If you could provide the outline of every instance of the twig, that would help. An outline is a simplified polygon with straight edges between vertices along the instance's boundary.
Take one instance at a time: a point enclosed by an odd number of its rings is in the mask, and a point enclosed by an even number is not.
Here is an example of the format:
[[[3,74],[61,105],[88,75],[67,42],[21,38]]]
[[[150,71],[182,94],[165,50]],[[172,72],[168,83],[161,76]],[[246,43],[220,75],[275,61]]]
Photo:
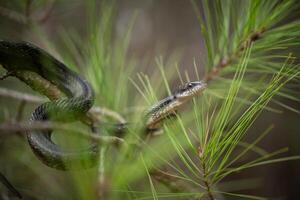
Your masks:
[[[43,13],[44,13],[38,20],[37,19],[38,23],[45,23],[49,18],[49,17],[51,14],[53,10],[55,2],[55,0],[52,0],[49,4],[46,9],[43,9]]]
[[[19,105],[17,111],[17,113],[15,119],[16,122],[20,122],[21,121],[23,117],[24,111],[26,105],[26,101],[22,100]],[[22,133],[18,132],[16,132],[17,135],[21,137],[22,137]]]
[[[164,185],[165,186],[173,193],[179,193],[184,191],[185,192],[189,190],[183,186],[178,184],[176,179],[174,178],[176,177],[171,176],[164,172],[160,170],[152,170],[150,173],[153,178],[157,181]]]
[[[96,141],[101,144],[126,144],[124,140],[118,137],[112,136],[101,136],[94,134],[90,134],[83,130],[82,131],[79,127],[73,128],[67,125],[62,123],[46,122],[33,122],[29,123],[23,122],[13,122],[9,123],[4,123],[0,124],[0,133],[3,134],[9,134],[12,132],[18,132],[25,133],[30,131],[39,130],[51,130],[55,129],[58,130],[62,130],[65,132],[71,132],[80,134],[80,136]]]
[[[101,107],[94,107],[88,112],[91,113],[93,115],[98,115],[109,116],[113,118],[119,122],[119,123],[124,124],[127,122],[120,114],[107,108],[103,107],[99,108]]]
[[[25,9],[25,15],[28,23],[30,21],[31,11],[32,4],[32,0],[26,0]]]
[[[26,16],[24,16],[24,15],[10,9],[2,7],[0,7],[0,14],[9,18],[22,24],[26,24],[27,20],[26,21]]]
[[[210,200],[215,200],[215,199],[212,193],[211,189],[211,185],[209,181],[208,175],[205,162],[204,160],[200,158],[201,160],[201,164],[203,172],[203,179],[204,179],[203,181],[206,187],[207,194],[207,198]]]
[[[42,15],[35,19],[34,18],[33,16],[36,12],[33,13],[31,7],[32,9],[32,5],[33,1],[31,0],[26,0],[24,12],[24,14],[22,14],[18,12],[4,7],[0,7],[0,14],[9,18],[19,23],[26,25],[30,25],[32,21],[34,21],[40,24],[44,23],[48,20],[50,15],[53,10],[55,0],[52,0],[46,8],[40,9],[41,10],[42,10],[43,15]]]
[[[52,101],[60,99],[60,98],[65,95],[60,91],[58,87],[54,85],[50,82],[39,75],[33,72],[27,71],[18,71],[13,74],[13,75],[25,83],[29,86],[34,90],[47,97]],[[3,66],[5,68],[9,71],[10,71],[9,67]]]
[[[100,152],[100,159],[98,171],[98,178],[97,191],[99,200],[106,199],[108,199],[109,184],[106,178],[105,173],[105,155],[107,147],[103,146],[105,147],[101,147]]]
[[[16,121],[18,122],[22,120],[25,106],[26,105],[26,101],[22,100],[19,105],[17,110],[17,114],[15,118]]]
[[[228,66],[232,63],[239,58],[243,51],[253,43],[262,37],[262,35],[266,30],[267,29],[263,28],[262,29],[255,32],[249,35],[240,45],[237,49],[236,51],[231,54],[220,59],[218,63],[214,66],[213,66],[211,71],[205,75],[204,80],[207,82],[211,81],[214,77],[218,75],[222,69]]]
[[[17,91],[4,88],[1,88],[0,86],[0,96],[5,97],[17,99],[23,101],[30,103],[40,103],[47,102],[45,101],[48,99],[37,96],[32,95],[25,93],[19,92]]]

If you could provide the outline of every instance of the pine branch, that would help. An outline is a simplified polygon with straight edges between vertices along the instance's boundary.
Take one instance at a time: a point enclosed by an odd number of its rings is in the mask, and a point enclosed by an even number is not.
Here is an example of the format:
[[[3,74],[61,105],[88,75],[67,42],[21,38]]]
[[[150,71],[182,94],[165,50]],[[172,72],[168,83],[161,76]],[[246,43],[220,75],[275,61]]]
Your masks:
[[[211,189],[211,184],[208,177],[208,174],[205,162],[202,158],[201,161],[201,165],[203,172],[203,181],[206,187],[207,194],[207,198],[210,200],[215,200],[215,198],[213,196]]]
[[[240,57],[245,49],[247,49],[253,43],[262,37],[263,33],[267,31],[265,30],[267,29],[263,28],[262,29],[257,31],[253,31],[253,33],[248,36],[245,40],[241,42],[240,46],[238,47],[236,51],[229,55],[220,59],[218,63],[214,66],[212,67],[211,71],[206,74],[204,78],[204,79],[206,82],[210,82],[212,80],[217,76],[218,76],[221,70],[236,61],[237,62]]]
[[[223,33],[222,29],[218,29],[219,32],[216,34],[217,37],[214,37],[215,35],[210,33],[214,33],[215,29],[210,29],[208,35],[212,40],[216,40],[218,42],[213,41],[211,47],[216,49],[213,49],[211,54],[209,53],[207,54],[212,55],[210,58],[213,58],[212,63],[207,66],[211,66],[204,78],[208,82],[216,79],[216,77],[220,75],[222,71],[226,68],[226,69],[230,70],[228,66],[237,63],[244,51],[246,49],[255,42],[263,37],[266,30],[265,28],[257,29],[257,27],[268,27],[268,31],[268,35],[272,35],[272,31],[275,29],[269,29],[272,24],[265,24],[257,26],[255,19],[251,21],[246,21],[246,26],[244,23],[240,27],[235,25],[237,24],[228,25],[228,29],[224,26],[224,30],[230,30],[221,37],[223,37],[227,34],[227,36],[231,35],[231,28],[235,28],[234,29],[234,36],[246,35],[244,36],[248,36],[239,43],[235,39],[235,44],[233,45],[235,49],[231,51],[230,44],[232,38],[228,37],[228,38],[225,36],[225,42],[220,40],[219,36]],[[120,67],[126,65],[127,67],[127,62],[121,62],[121,65],[112,65],[111,61],[106,61],[106,58],[112,58],[117,61],[121,57],[116,57],[110,54],[110,50],[103,48],[109,46],[107,42],[111,32],[108,32],[112,29],[107,28],[110,24],[110,17],[102,18],[108,25],[103,25],[105,30],[109,30],[107,33],[108,37],[100,37],[100,42],[97,40],[92,40],[91,45],[92,49],[97,49],[93,55],[93,56],[88,57],[88,61],[90,59],[92,68],[93,68],[90,79],[93,83],[94,87],[103,87],[106,83],[110,84],[112,77],[116,77],[116,71],[121,71],[119,78],[120,77],[126,77]],[[39,80],[40,78],[35,75],[31,77],[33,75],[20,75],[16,74],[15,76],[29,85],[35,90],[47,96],[52,100],[54,100],[63,96],[57,88],[53,88],[50,83],[49,88],[43,88],[49,83]],[[186,192],[190,192],[192,188],[186,187],[181,187],[181,185],[177,184],[178,179],[176,177],[163,172],[164,171],[157,171],[159,172],[153,171],[155,172],[151,172],[152,177],[167,187],[168,187],[171,192],[175,193]],[[212,185],[215,185],[213,176],[212,171],[211,163],[207,162],[202,162],[196,167],[199,167],[201,171],[199,175],[199,182],[203,181],[204,185],[202,189],[206,187],[206,192],[207,192],[205,197],[211,200],[214,199],[212,192]],[[222,150],[219,149],[222,148],[227,149],[223,146],[227,144],[229,149],[229,145],[239,141],[240,138],[238,134],[236,138],[232,137],[228,138],[229,142],[224,142],[223,142],[218,145],[213,146],[212,157],[206,156],[209,157],[208,161],[212,160],[213,161],[223,157],[219,156],[218,152]],[[111,92],[110,90],[103,91],[108,95],[104,95],[106,99],[104,101],[112,104],[120,106],[120,101],[116,101],[113,99],[123,99],[119,97],[122,93],[118,91],[117,98],[115,91]],[[99,182],[100,192],[107,192],[109,189],[106,187],[111,185],[105,185],[110,182],[107,182],[104,170],[99,173],[102,177],[103,175],[103,180]],[[14,98],[20,99],[28,99],[33,102],[38,101],[35,103],[39,103],[41,99],[37,99],[33,96],[28,97],[20,95],[8,94],[5,96],[10,96]],[[18,129],[14,129],[15,124],[20,124],[15,127],[21,127],[19,130],[23,131],[27,128],[36,128],[34,127],[29,127],[23,126],[20,121],[19,123],[14,123],[12,127],[9,123],[6,127],[8,131],[9,128],[13,131]],[[220,16],[215,15],[217,20],[215,21],[219,24],[216,26],[220,27],[225,24],[222,21]],[[124,87],[128,84],[122,84],[126,81],[119,81],[117,86],[125,85],[121,90],[126,91],[124,93],[128,94],[127,92],[127,88]],[[268,39],[260,41],[257,46],[261,45],[261,46],[256,49],[264,49],[262,43],[268,43]],[[44,127],[35,127],[43,129],[43,128],[47,129],[48,128],[60,128],[55,125],[49,125],[49,127]],[[115,71],[111,69],[106,71],[106,65],[111,66],[116,66]],[[256,12],[249,12],[251,19],[256,16]],[[209,30],[211,22],[213,22],[214,18],[213,17],[211,21],[206,21]],[[203,149],[201,156],[204,151],[208,155],[211,153],[209,147],[207,152]],[[230,15],[226,15],[227,17],[231,15],[234,19],[238,19],[232,12]],[[135,163],[131,163],[127,166],[130,170]],[[235,34],[239,29],[243,30],[242,34]],[[277,16],[274,14],[266,19],[271,19]],[[99,108],[98,113],[102,113],[104,108]],[[122,117],[118,119],[116,118],[117,120],[125,122],[125,121]],[[102,193],[104,194],[99,194],[99,196],[105,198],[106,194]],[[96,108],[92,108],[90,112],[93,116],[93,110]],[[125,170],[123,171],[127,172],[126,166],[127,162],[124,166]],[[157,158],[152,158],[151,157],[152,161],[156,161]],[[97,43],[102,45],[95,46],[93,45]],[[215,198],[218,192],[214,191]],[[230,117],[224,114],[224,118]],[[182,141],[178,141],[180,147]],[[128,179],[128,185],[131,185],[131,183]],[[226,20],[231,20],[228,18],[223,20],[226,22]],[[254,1],[253,6],[257,2],[259,1]],[[96,34],[93,34],[93,38],[98,38],[94,36]],[[203,128],[208,133],[210,131]],[[115,113],[117,117],[120,114]],[[66,126],[61,128],[70,128]],[[190,164],[190,162],[186,162],[185,164]],[[235,135],[231,134],[227,134],[230,136]],[[227,152],[231,153],[231,149]],[[108,159],[105,163],[109,163]],[[204,17],[209,18],[209,15]],[[189,167],[184,170],[189,170]],[[189,186],[187,184],[182,186]],[[213,8],[212,10],[218,10]],[[264,17],[260,18],[264,20]],[[218,51],[222,53],[218,54]],[[44,102],[44,98],[41,102]],[[214,116],[208,116],[212,118]],[[199,131],[203,131],[200,129],[199,127]],[[89,135],[85,137],[91,137]],[[208,141],[211,139],[208,137]],[[197,187],[197,191],[200,189]],[[248,15],[245,19],[247,20]],[[107,8],[103,10],[108,10]],[[120,139],[119,137],[115,139]],[[253,32],[251,33],[252,28]],[[226,11],[226,7],[224,10]],[[268,11],[266,15],[267,17]],[[37,80],[33,79],[37,78]],[[78,131],[77,129],[74,131]],[[201,182],[201,186],[203,186],[202,184]],[[219,43],[216,45],[214,44]],[[37,82],[42,81],[39,83]],[[0,92],[1,94],[1,87]],[[245,27],[242,26],[245,25]],[[100,71],[103,70],[103,74],[102,71]],[[111,73],[106,72],[112,72]],[[1,125],[0,128],[1,131]],[[199,196],[196,197],[199,198]],[[232,6],[234,9],[233,5]],[[278,15],[281,16],[283,15]],[[239,110],[241,109],[236,109]],[[69,130],[72,131],[74,130]],[[181,147],[184,148],[186,147]],[[127,187],[127,182],[126,185]]]
[[[224,57],[220,59],[220,60],[211,70],[204,78],[205,81],[208,82],[212,81],[216,76],[218,76],[221,71],[222,70],[234,62],[238,62],[238,60],[241,56],[244,50],[246,49],[256,41],[261,38],[263,34],[266,30],[265,28],[260,29],[262,30],[255,31],[251,34],[243,41],[241,43],[237,50],[233,53],[227,57]],[[167,176],[159,171],[158,172],[157,170],[153,172],[153,176],[156,180],[164,185],[169,188],[171,192],[187,192],[186,188],[183,187],[176,184],[175,185],[176,180],[173,180],[171,176]],[[214,200],[213,194],[212,194],[211,190],[211,186],[209,181],[208,178],[207,170],[204,162],[202,162],[202,169],[204,174],[203,177],[203,181],[206,187],[207,191],[207,196],[210,200]]]

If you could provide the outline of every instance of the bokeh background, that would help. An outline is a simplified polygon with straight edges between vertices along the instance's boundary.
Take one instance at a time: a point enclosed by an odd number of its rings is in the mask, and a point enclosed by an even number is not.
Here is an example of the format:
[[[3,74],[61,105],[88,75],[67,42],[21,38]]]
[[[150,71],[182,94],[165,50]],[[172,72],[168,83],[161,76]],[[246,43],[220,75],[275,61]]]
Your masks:
[[[146,73],[155,65],[155,60],[158,56],[176,53],[180,54],[180,61],[178,65],[181,71],[192,70],[195,61],[201,70],[206,54],[198,21],[190,1],[184,0],[122,0],[116,1],[117,11],[117,16],[114,26],[113,36],[115,39],[124,37],[133,15],[138,14],[133,27],[129,49],[129,56],[135,55],[140,70]],[[243,178],[250,178],[247,184],[252,184],[252,189],[240,191],[244,193],[263,196],[273,199],[300,199],[300,161],[289,161],[280,163],[258,167],[235,174],[226,179],[232,181]],[[87,15],[83,2],[78,0],[66,1],[58,0],[53,3],[42,2],[33,4],[33,18],[41,18],[51,9],[48,16],[38,25],[47,33],[48,41],[59,45],[61,28],[74,31],[83,37],[86,33],[85,24]],[[266,111],[260,116],[248,135],[249,139],[253,138],[263,131],[267,124],[274,124],[275,129],[258,145],[268,151],[272,151],[287,146],[289,150],[285,156],[300,155],[300,115],[292,111],[283,109],[283,112],[279,114]],[[38,182],[36,175],[26,173],[26,168],[18,167],[17,159],[22,159],[22,154],[31,154],[31,151],[25,141],[19,158],[8,157],[7,152],[14,148],[16,137],[0,136],[0,169],[12,176],[25,176],[24,180]],[[0,10],[0,38],[30,41],[39,45],[39,39],[30,34],[28,26],[1,14],[4,10]],[[1,121],[14,116],[20,102],[9,98],[0,97],[0,113]],[[25,92],[35,93],[15,79],[10,78],[0,82],[0,87],[14,89]],[[0,7],[7,8],[20,12],[24,9],[24,4],[9,0],[0,0]],[[25,111],[24,118],[28,117],[30,112],[34,109],[34,105],[27,105]],[[299,110],[300,102],[290,102],[285,103]],[[34,162],[38,161],[31,155]],[[54,8],[49,8],[50,4]]]

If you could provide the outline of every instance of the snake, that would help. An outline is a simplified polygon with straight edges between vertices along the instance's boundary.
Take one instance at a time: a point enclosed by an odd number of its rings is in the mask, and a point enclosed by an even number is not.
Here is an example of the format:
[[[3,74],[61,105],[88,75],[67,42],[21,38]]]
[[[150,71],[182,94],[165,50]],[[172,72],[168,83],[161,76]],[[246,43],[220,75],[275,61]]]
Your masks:
[[[0,63],[8,72],[21,71],[28,71],[36,73],[43,78],[47,80],[52,84],[58,87],[66,96],[54,101],[44,103],[38,106],[31,115],[30,122],[40,122],[53,120],[62,121],[78,121],[84,116],[93,105],[95,96],[91,86],[88,82],[77,74],[56,58],[37,46],[29,42],[17,41],[0,40]],[[81,166],[88,163],[86,167],[90,167],[97,163],[98,157],[98,148],[99,144],[93,142],[81,149],[63,149],[52,140],[51,136],[53,130],[34,130],[26,133],[28,142],[33,152],[43,163],[52,168],[60,170],[70,170],[69,166]],[[192,81],[182,85],[179,89],[175,90],[172,94],[161,100],[148,109],[145,115],[145,127],[148,129],[155,129],[164,119],[173,114],[184,104],[203,91],[206,87],[205,81]],[[117,123],[116,126],[120,127]]]

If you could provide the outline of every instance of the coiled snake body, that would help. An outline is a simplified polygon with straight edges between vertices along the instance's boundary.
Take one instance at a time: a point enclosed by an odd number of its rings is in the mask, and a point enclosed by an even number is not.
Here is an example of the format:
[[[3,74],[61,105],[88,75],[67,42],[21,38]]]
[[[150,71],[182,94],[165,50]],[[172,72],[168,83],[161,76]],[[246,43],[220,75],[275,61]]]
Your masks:
[[[66,94],[67,98],[60,99],[52,102],[45,103],[36,108],[31,117],[31,121],[45,121],[51,119],[68,121],[77,120],[87,112],[93,104],[94,98],[93,92],[88,82],[81,78],[74,72],[69,69],[62,63],[43,50],[29,43],[23,42],[13,42],[0,40],[0,64],[9,71],[19,71],[23,70],[35,72],[58,87],[62,92]],[[26,134],[30,146],[37,157],[50,167],[63,170],[68,169],[68,166],[76,166],[88,160],[92,162],[86,162],[93,165],[97,159],[98,150],[96,144],[90,144],[87,148],[78,150],[64,150],[51,140],[51,131],[33,131]],[[147,115],[147,127],[152,127],[170,114],[174,113],[177,108],[200,92],[206,87],[205,83],[201,81],[190,82],[170,96],[162,100],[153,106],[149,111]]]
[[[6,69],[13,70],[25,70],[35,72],[58,87],[61,91],[65,93],[68,98],[62,99],[55,101],[45,103],[36,108],[31,117],[31,121],[43,121],[48,120],[50,116],[55,118],[59,118],[59,116],[64,116],[65,119],[74,120],[87,112],[93,104],[94,98],[93,92],[88,83],[72,71],[68,69],[65,65],[41,49],[29,43],[17,43],[5,41],[0,41],[0,62]],[[34,153],[46,164],[51,167],[61,169],[65,169],[65,163],[73,162],[80,163],[82,159],[92,158],[93,159],[96,157],[97,151],[96,145],[92,145],[86,149],[78,151],[65,151],[51,141],[51,131],[33,131],[27,134],[28,141]]]

